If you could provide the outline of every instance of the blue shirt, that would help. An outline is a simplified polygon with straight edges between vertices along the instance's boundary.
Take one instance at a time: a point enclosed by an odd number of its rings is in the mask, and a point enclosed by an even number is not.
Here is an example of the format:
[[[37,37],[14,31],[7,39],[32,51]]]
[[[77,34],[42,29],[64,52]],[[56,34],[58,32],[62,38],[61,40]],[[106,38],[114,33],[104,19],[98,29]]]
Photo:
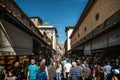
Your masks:
[[[36,76],[37,79],[40,80],[47,79],[47,74],[45,70],[44,71],[38,72]]]
[[[29,79],[36,79],[36,75],[38,70],[38,66],[36,65],[31,65],[29,66],[28,67],[29,75]]]

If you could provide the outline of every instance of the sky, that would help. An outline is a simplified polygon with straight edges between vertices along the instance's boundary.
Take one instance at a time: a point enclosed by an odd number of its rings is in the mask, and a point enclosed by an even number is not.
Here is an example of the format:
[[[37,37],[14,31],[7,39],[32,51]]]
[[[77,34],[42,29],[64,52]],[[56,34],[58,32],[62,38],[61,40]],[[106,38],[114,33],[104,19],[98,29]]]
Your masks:
[[[55,27],[56,27],[58,34],[59,38],[58,36],[58,43],[60,44],[65,42],[66,38],[65,28],[69,26],[75,26],[77,24],[78,20],[80,17],[84,9],[87,4],[88,0],[14,0],[18,5],[24,12],[25,13],[26,13],[28,17],[34,17],[36,16],[41,18],[43,22],[43,24],[46,22],[50,23],[49,24],[54,26]]]

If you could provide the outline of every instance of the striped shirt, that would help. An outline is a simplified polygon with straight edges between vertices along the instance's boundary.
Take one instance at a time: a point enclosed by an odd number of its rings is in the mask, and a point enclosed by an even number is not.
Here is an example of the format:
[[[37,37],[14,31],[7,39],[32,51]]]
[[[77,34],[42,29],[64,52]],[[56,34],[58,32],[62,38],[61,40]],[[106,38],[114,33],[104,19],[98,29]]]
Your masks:
[[[77,80],[78,75],[79,76],[82,76],[82,71],[77,65],[76,67],[72,67],[70,70],[70,74],[72,78],[72,80]]]

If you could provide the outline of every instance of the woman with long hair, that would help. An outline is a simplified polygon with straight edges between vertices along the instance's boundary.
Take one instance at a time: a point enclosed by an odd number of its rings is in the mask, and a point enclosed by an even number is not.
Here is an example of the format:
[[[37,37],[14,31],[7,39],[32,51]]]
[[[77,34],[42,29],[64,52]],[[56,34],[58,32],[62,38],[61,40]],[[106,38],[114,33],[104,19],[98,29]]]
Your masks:
[[[46,64],[42,63],[41,62],[40,67],[37,73],[36,78],[38,80],[47,80],[48,77],[46,72],[45,69],[45,65]]]
[[[61,76],[62,68],[60,62],[61,61],[56,61],[55,65],[56,75],[56,80],[61,80]]]

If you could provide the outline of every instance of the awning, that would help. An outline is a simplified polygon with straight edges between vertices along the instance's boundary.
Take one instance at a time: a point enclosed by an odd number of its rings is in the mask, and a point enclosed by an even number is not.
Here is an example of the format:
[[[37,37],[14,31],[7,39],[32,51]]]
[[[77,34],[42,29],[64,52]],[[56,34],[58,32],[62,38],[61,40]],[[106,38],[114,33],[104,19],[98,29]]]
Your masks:
[[[1,20],[0,23],[0,55],[33,55],[32,51],[33,49],[33,38],[29,35],[23,31],[19,29],[15,26],[8,22],[4,20]]]

